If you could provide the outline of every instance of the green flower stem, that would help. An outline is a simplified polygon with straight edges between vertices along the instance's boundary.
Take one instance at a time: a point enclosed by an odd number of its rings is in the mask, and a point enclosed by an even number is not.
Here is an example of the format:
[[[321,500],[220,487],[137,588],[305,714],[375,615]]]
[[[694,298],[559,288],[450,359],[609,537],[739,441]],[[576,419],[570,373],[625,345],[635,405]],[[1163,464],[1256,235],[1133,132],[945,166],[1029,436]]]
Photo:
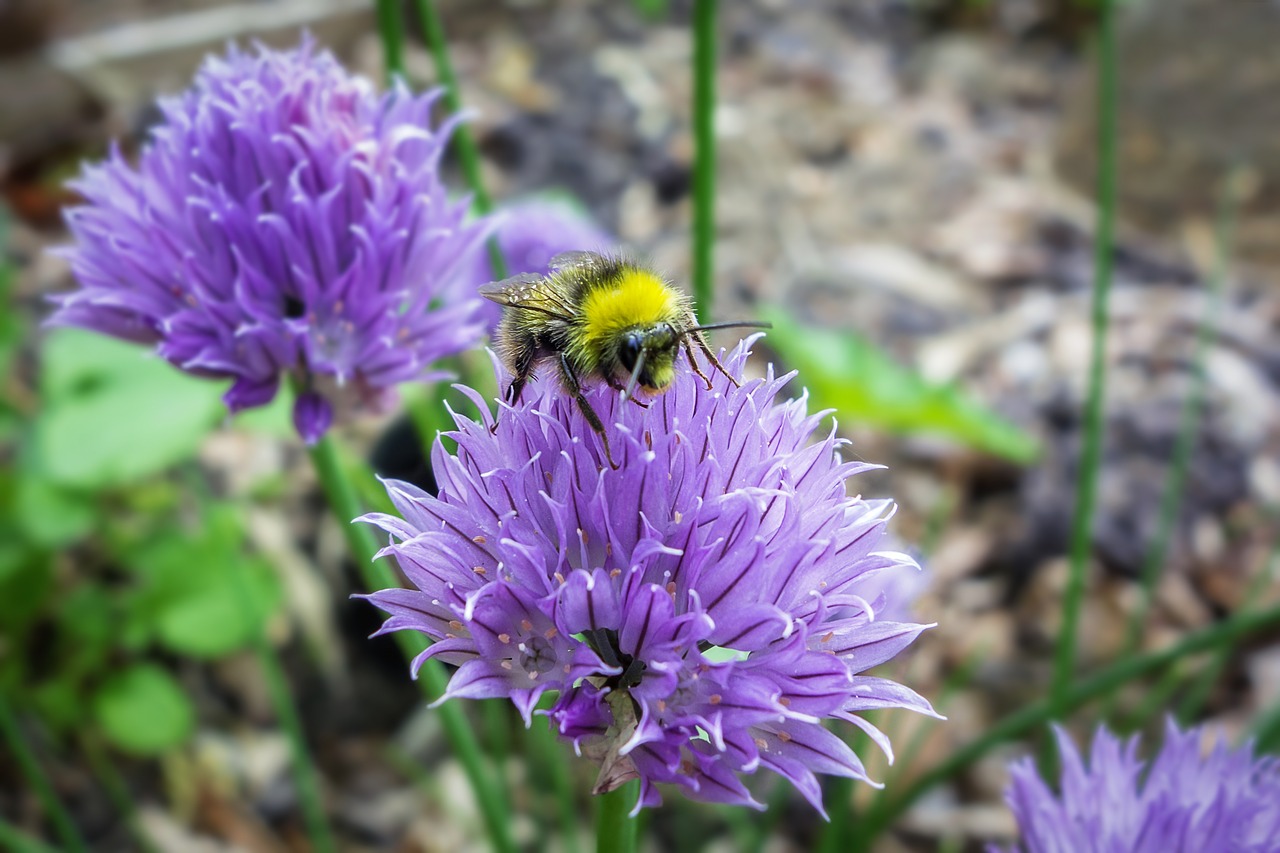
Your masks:
[[[743,853],[762,853],[776,826],[782,820],[786,806],[794,790],[789,783],[779,777],[771,779],[771,790],[767,799],[765,811],[754,820],[755,827],[754,836],[750,844],[741,846]]]
[[[1224,283],[1228,273],[1230,252],[1238,195],[1234,190],[1235,182],[1229,177],[1225,182],[1216,219],[1213,267],[1209,277],[1207,298],[1208,305],[1197,328],[1193,349],[1191,386],[1183,403],[1170,467],[1160,505],[1156,532],[1142,568],[1140,602],[1130,619],[1122,655],[1131,654],[1138,646],[1154,596],[1156,584],[1167,554],[1183,492],[1185,488],[1205,394],[1205,361],[1221,306]]]
[[[335,853],[337,846],[328,823],[319,784],[320,775],[310,753],[293,698],[288,679],[275,648],[270,643],[265,630],[266,614],[257,613],[257,604],[246,567],[241,562],[231,568],[241,609],[247,614],[251,624],[259,626],[253,632],[252,643],[267,689],[270,702],[288,743],[294,776],[307,833],[313,851],[317,853]],[[190,491],[204,515],[215,499],[207,481],[194,461],[183,469]]]
[[[1086,583],[1104,423],[1105,349],[1109,321],[1108,302],[1113,269],[1116,193],[1117,59],[1114,0],[1099,0],[1099,29],[1096,48],[1098,59],[1098,180],[1098,217],[1094,248],[1094,276],[1092,300],[1092,349],[1082,451],[1079,466],[1076,501],[1072,523],[1069,579],[1063,605],[1062,625],[1058,637],[1050,696],[1051,717],[1059,717],[1067,700],[1075,668],[1078,625]]]
[[[295,781],[312,850],[318,853],[333,853],[338,849],[327,818],[320,787],[320,775],[311,755],[283,665],[265,630],[265,623],[252,613],[256,606],[244,566],[240,564],[232,570],[236,573],[243,607],[247,608],[251,618],[261,627],[254,632],[253,646],[267,686],[270,700],[278,721],[287,738],[291,754]]]
[[[87,853],[87,846],[50,781],[43,771],[21,732],[5,695],[0,691],[0,728],[18,763],[23,776],[39,798],[47,816],[52,822],[64,848],[77,853]]]
[[[61,853],[58,849],[27,834],[0,817],[0,849],[8,850],[14,853]]]
[[[1088,677],[1071,684],[1060,702],[1044,699],[1028,705],[998,721],[981,736],[955,751],[935,767],[915,779],[895,798],[879,802],[857,827],[858,835],[852,850],[868,850],[873,839],[932,787],[952,777],[1002,743],[1028,734],[1049,720],[1054,719],[1116,689],[1127,682],[1174,663],[1189,655],[1232,645],[1248,634],[1280,626],[1280,606],[1263,611],[1238,613],[1223,621],[1185,636],[1180,642],[1161,650],[1119,660]]]
[[[1280,702],[1277,702],[1252,722],[1249,736],[1255,739],[1257,753],[1274,753],[1280,746]]]
[[[845,776],[832,779],[825,785],[824,798],[830,820],[822,827],[818,843],[815,848],[820,853],[840,853],[847,845],[847,837],[850,827],[856,823],[853,804],[854,780]]]
[[[508,712],[511,707],[510,703],[504,699],[491,699],[479,703],[484,735],[491,756],[500,768],[511,753],[510,717]]]
[[[1186,685],[1191,673],[1197,671],[1196,662],[1191,660],[1177,661],[1166,670],[1160,679],[1152,686],[1147,689],[1144,699],[1132,714],[1113,715],[1110,707],[1120,691],[1107,696],[1105,705],[1107,712],[1102,715],[1103,719],[1110,720],[1109,729],[1118,734],[1131,733],[1144,726],[1146,722],[1171,706],[1173,697]]]
[[[934,706],[939,713],[944,713],[952,699],[961,689],[973,683],[974,677],[981,663],[988,659],[989,644],[985,644],[974,649],[958,668],[949,673],[940,688]],[[916,757],[924,746],[930,730],[922,725],[914,734],[902,750],[895,749],[895,768],[908,769],[914,765]],[[901,771],[886,779],[886,790],[892,790],[897,777],[901,775]],[[885,791],[881,790],[880,797],[884,796]],[[896,739],[891,737],[891,744]]]
[[[695,145],[693,184],[693,267],[692,282],[698,322],[707,323],[712,315],[713,301],[713,250],[714,246],[716,154],[714,126],[716,83],[716,24],[717,0],[694,0],[694,76],[692,114]]]
[[[308,450],[332,511],[343,531],[352,557],[361,571],[366,589],[375,590],[401,586],[386,560],[374,560],[380,548],[372,527],[351,522],[362,513],[351,478],[341,463],[335,441],[331,435],[326,435]],[[457,702],[446,702],[437,709],[451,746],[462,764],[478,802],[492,846],[501,853],[514,853],[516,848],[511,836],[505,800],[501,787],[491,780],[475,735]],[[438,661],[428,660],[421,668],[418,680],[425,695],[432,700],[443,694],[448,680],[442,665]],[[399,631],[394,634],[406,658],[411,660],[427,647],[426,639],[419,632]]]
[[[99,739],[92,734],[87,734],[81,742],[92,770],[131,832],[139,850],[143,853],[158,853],[150,838],[139,823],[137,817],[137,809],[124,779],[104,749]]]
[[[1208,699],[1211,690],[1230,660],[1233,649],[1227,644],[1215,650],[1214,659],[1190,690],[1178,708],[1177,717],[1180,723],[1186,726],[1198,716],[1200,710]],[[1266,590],[1272,586],[1280,575],[1280,542],[1277,542],[1265,566],[1251,582],[1245,591],[1240,611],[1253,610],[1253,603],[1259,601]]]
[[[444,89],[445,103],[450,113],[455,114],[462,110],[457,80],[450,58],[442,24],[434,0],[415,0],[415,6],[424,29],[424,37],[432,55],[439,83]],[[492,199],[484,185],[479,150],[469,128],[464,123],[453,131],[452,143],[466,182],[472,194],[472,208],[479,216],[487,215],[493,208]],[[496,238],[492,237],[487,241],[491,264],[496,279],[507,278],[508,268]]]
[[[404,78],[404,51],[405,37],[403,23],[402,0],[377,0],[376,5],[377,20],[380,37],[384,51],[384,61],[389,79]]]
[[[434,0],[415,0],[415,6],[424,27],[424,37],[432,55],[439,83],[444,89],[445,104],[449,112],[455,114],[462,110],[457,79],[450,60],[442,23]],[[473,206],[479,214],[488,213],[492,208],[492,200],[485,189],[481,175],[479,150],[469,130],[464,124],[454,131],[453,144],[467,182],[473,194]]]
[[[636,799],[638,782],[632,781],[600,797],[597,818],[597,853],[634,853],[636,848],[637,828],[637,821],[629,816],[630,809]]]
[[[577,831],[582,821],[576,800],[570,764],[566,762],[563,747],[549,725],[539,725],[535,720],[535,728],[530,733],[532,760],[550,776],[552,793],[557,805],[559,827],[562,841],[561,848],[567,853],[580,853],[581,848]]]
[[[726,825],[734,841],[735,849],[745,851],[756,849],[757,843],[763,844],[763,840],[760,822],[753,819],[755,813],[736,805],[727,805],[715,809]]]

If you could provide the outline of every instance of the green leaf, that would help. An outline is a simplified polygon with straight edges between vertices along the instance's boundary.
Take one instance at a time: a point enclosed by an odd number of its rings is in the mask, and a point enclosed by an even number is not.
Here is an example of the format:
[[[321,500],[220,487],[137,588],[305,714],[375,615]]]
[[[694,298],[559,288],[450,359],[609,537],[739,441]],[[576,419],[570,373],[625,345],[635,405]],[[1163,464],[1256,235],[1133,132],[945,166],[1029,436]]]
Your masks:
[[[31,701],[39,713],[42,721],[62,730],[66,730],[79,726],[83,721],[86,709],[81,687],[73,678],[57,678],[39,685],[31,690]]]
[[[163,469],[191,455],[210,428],[224,415],[217,383],[190,377],[137,347],[77,330],[61,330],[49,337],[44,350],[42,385],[47,405],[35,424],[35,441],[39,465],[56,484],[93,489],[123,485]]]
[[[249,645],[280,602],[280,590],[270,565],[260,560],[250,560],[244,566],[229,562],[216,570],[205,572],[201,581],[193,584],[180,595],[167,601],[156,617],[157,638],[164,646],[177,653],[200,658],[216,658]]]
[[[155,664],[137,664],[114,675],[101,685],[90,702],[94,717],[109,740],[122,750],[140,756],[153,756],[161,754],[181,744],[190,734],[194,726],[195,714],[192,704],[175,679],[165,670]]]
[[[173,652],[200,658],[215,658],[249,645],[279,604],[282,595],[272,566],[260,559],[246,557],[243,551],[243,530],[235,509],[213,506],[202,520],[203,528],[193,536],[175,528],[162,532],[123,556],[122,562],[137,572],[142,583],[125,622],[125,634],[132,638],[154,635],[157,641]]]
[[[294,394],[288,383],[282,383],[280,390],[268,405],[248,409],[233,416],[229,425],[235,428],[275,437],[291,439],[297,436],[292,417]]]
[[[19,546],[17,536],[7,539],[9,533],[0,526],[0,624],[3,628],[3,636],[14,637],[21,627],[27,625],[41,616],[45,602],[53,592],[54,580],[52,561],[48,554]]]
[[[97,518],[97,510],[92,499],[85,494],[64,489],[34,473],[26,473],[18,479],[15,497],[15,519],[28,540],[37,545],[53,548],[70,544],[83,537],[94,528]]]
[[[662,20],[666,15],[669,9],[670,0],[633,0],[633,6],[641,17],[651,22],[656,22]]]
[[[839,417],[895,432],[939,434],[1025,465],[1038,457],[1039,447],[1031,436],[963,393],[955,384],[932,384],[866,340],[850,332],[839,332],[803,327],[782,311],[766,311],[764,318],[774,325],[766,340],[788,365],[800,371],[799,381],[808,388],[815,407],[835,409]]]

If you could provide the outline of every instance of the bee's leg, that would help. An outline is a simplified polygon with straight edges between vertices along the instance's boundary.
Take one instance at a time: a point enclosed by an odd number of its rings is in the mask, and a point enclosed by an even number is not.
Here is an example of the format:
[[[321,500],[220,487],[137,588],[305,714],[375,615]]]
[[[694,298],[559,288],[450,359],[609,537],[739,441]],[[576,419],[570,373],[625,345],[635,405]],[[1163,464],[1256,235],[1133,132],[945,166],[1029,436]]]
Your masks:
[[[701,378],[706,384],[708,391],[713,387],[710,379],[703,372],[697,363],[693,352],[693,348],[686,343],[685,350],[688,361],[695,374]]]
[[[514,405],[519,402],[523,389],[532,375],[532,367],[536,350],[532,347],[525,347],[516,355],[513,366],[515,374],[511,383],[508,387],[506,395],[507,404]]]
[[[515,375],[507,389],[505,396],[505,400],[508,404],[513,406],[519,402],[523,389],[532,375],[532,369],[535,353],[533,347],[528,347],[517,354],[513,367]],[[494,422],[490,429],[490,433],[496,433],[498,425],[498,419],[496,416]]]
[[[624,385],[611,376],[606,380],[610,387],[620,392],[625,392],[626,389]],[[650,404],[642,401],[633,395],[627,398],[633,403],[645,409],[649,408]]]
[[[691,335],[695,340],[698,346],[715,369],[728,378],[735,387],[742,387],[737,379],[728,372],[711,350],[705,338],[701,332],[695,332]],[[695,371],[707,384],[708,391],[712,388],[712,382],[698,367],[694,359],[691,347],[686,343],[686,350],[689,360]]]
[[[565,353],[560,353],[559,360],[562,381],[570,394],[574,396],[576,402],[591,428],[601,439],[607,460],[612,470],[618,470],[619,466],[614,462],[604,425],[583,394],[578,379],[569,363]]]

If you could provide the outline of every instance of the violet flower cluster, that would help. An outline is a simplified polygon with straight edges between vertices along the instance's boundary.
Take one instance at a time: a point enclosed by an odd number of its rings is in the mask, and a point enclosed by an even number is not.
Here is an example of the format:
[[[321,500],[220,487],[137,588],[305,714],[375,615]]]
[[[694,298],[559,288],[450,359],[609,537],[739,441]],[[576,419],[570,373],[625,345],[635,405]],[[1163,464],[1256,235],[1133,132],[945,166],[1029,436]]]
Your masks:
[[[483,333],[479,299],[462,282],[464,261],[485,240],[486,224],[466,221],[467,200],[450,200],[438,168],[453,122],[431,129],[431,113],[440,93],[415,95],[402,85],[379,97],[369,82],[346,72],[333,57],[306,40],[294,51],[236,51],[206,61],[189,91],[159,103],[163,119],[132,167],[116,149],[105,163],[89,166],[74,187],[87,202],[66,215],[76,243],[66,251],[80,289],[61,296],[54,321],[157,346],[160,355],[188,373],[234,380],[224,399],[233,412],[271,401],[283,375],[292,374],[302,386],[294,411],[295,426],[309,442],[323,434],[333,418],[333,398],[341,387],[359,404],[384,405],[398,382],[433,378],[431,363],[475,344]]]
[[[517,406],[502,406],[496,423],[478,393],[470,392],[483,420],[456,417],[456,451],[437,441],[432,458],[439,496],[393,480],[386,485],[399,515],[373,514],[363,518],[389,532],[394,540],[382,553],[396,556],[411,588],[382,590],[367,597],[390,615],[379,633],[414,629],[436,641],[414,662],[414,673],[430,657],[458,666],[443,698],[509,698],[529,723],[544,692],[556,695],[547,713],[560,736],[601,765],[595,792],[603,793],[634,777],[642,781],[636,809],[661,803],[656,783],[673,783],[694,799],[757,806],[742,777],[766,769],[788,780],[821,811],[820,773],[868,780],[860,758],[822,722],[843,719],[864,730],[892,757],[888,738],[858,714],[872,709],[905,708],[933,715],[929,703],[904,685],[863,673],[904,650],[927,626],[880,619],[888,601],[863,595],[882,573],[919,570],[907,555],[878,550],[893,503],[847,496],[846,479],[873,466],[840,459],[835,431],[812,441],[822,415],[808,413],[806,399],[778,399],[789,377],[755,379],[738,388],[716,372],[712,389],[685,369],[667,392],[639,408],[602,383],[585,391],[606,427],[619,469],[608,466],[600,443],[571,397],[549,380],[530,386]],[[726,369],[740,378],[750,343],[745,341],[726,358]]]
[[[1138,737],[1122,742],[1103,727],[1096,730],[1087,765],[1064,730],[1056,730],[1063,769],[1061,791],[1056,795],[1040,777],[1031,757],[1012,766],[1013,779],[1005,796],[1018,822],[1023,842],[1012,850],[1027,853],[1274,853],[1280,849],[1280,764],[1274,756],[1255,757],[1249,745],[1232,750],[1219,738],[1209,752],[1202,751],[1203,729],[1181,731],[1171,720],[1166,726],[1164,744],[1149,766],[1138,757]]]

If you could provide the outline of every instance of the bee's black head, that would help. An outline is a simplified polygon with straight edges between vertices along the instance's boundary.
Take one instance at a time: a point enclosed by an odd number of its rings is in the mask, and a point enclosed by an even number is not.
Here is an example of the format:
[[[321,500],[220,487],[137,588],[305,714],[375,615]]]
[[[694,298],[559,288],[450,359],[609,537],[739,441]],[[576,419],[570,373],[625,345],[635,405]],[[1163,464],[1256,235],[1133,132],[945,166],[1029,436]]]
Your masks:
[[[670,384],[674,376],[673,367],[679,344],[679,337],[670,323],[660,322],[647,327],[635,328],[624,333],[619,345],[619,360],[628,374],[634,374],[639,385],[652,390],[663,390]]]

